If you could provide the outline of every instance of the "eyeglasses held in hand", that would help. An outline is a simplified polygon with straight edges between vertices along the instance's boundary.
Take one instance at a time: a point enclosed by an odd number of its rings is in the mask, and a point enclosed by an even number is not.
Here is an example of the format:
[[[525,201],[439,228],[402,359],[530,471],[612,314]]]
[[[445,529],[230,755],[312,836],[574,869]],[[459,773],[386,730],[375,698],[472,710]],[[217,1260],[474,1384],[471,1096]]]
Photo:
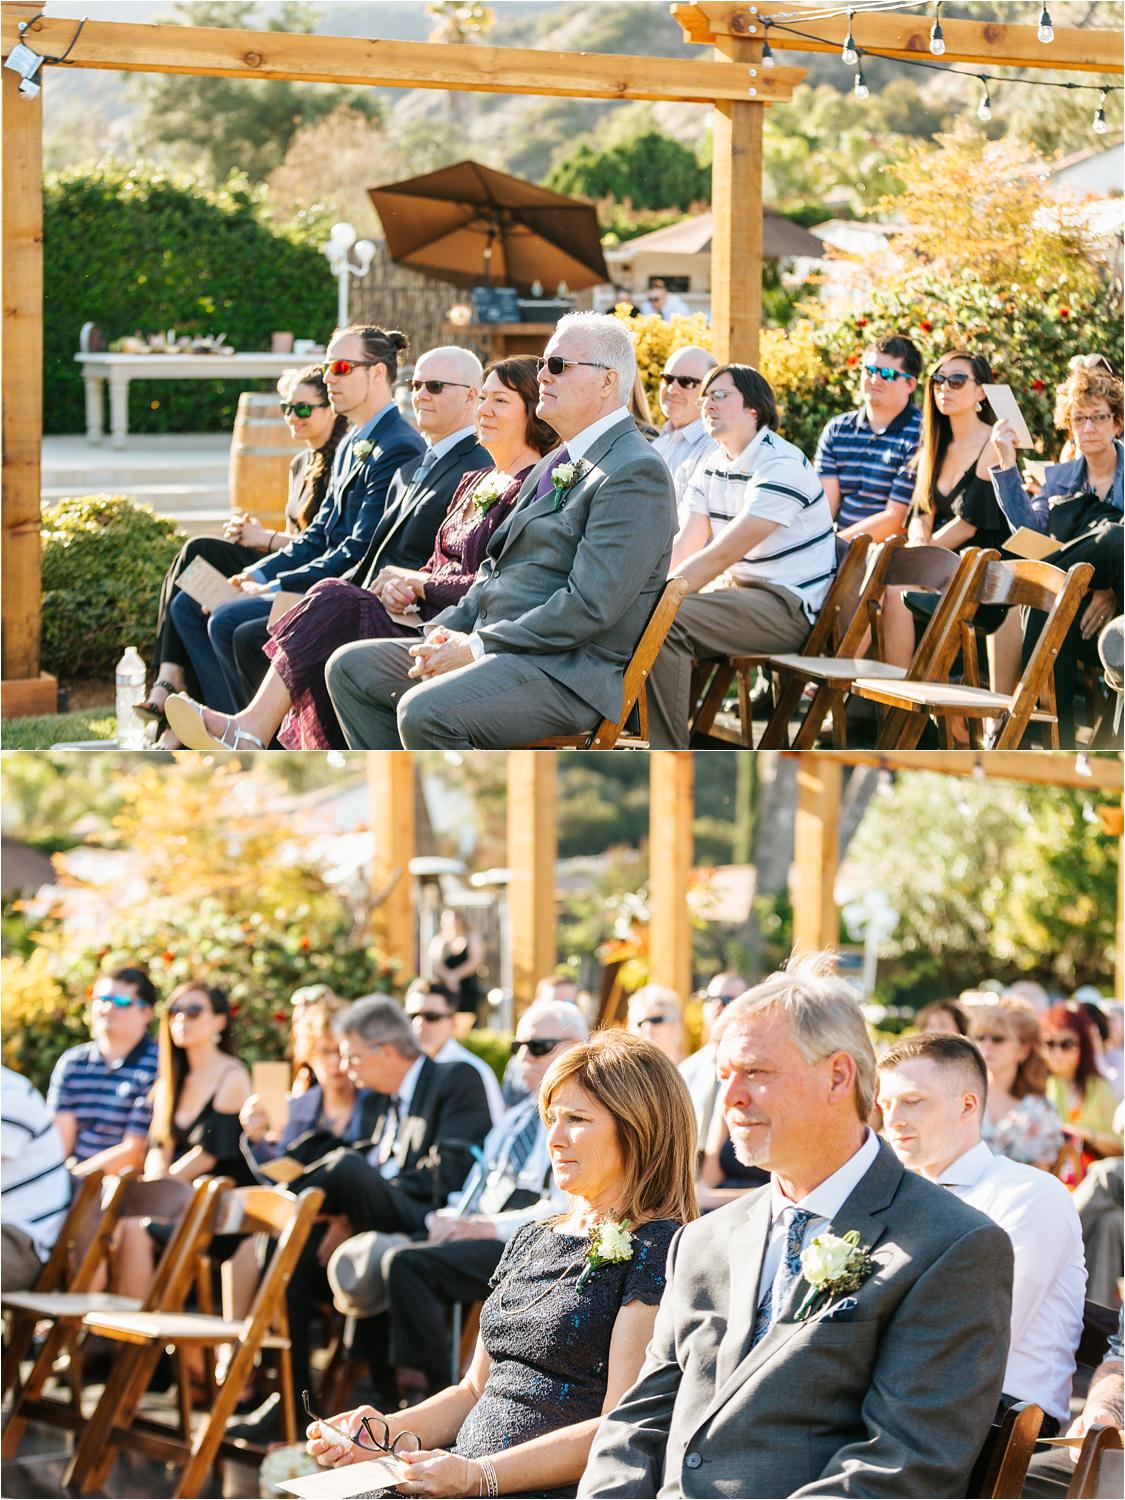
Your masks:
[[[95,1004],[107,1005],[119,1009],[128,1009],[134,1006],[144,1008],[147,1002],[135,997],[107,992],[96,992],[92,998]]]
[[[661,383],[668,385],[675,384],[686,390],[691,390],[701,386],[702,378],[670,373],[666,371],[660,375]]]
[[[901,378],[903,379],[910,378],[905,372],[888,367],[882,367],[868,364],[864,364],[863,369],[870,378],[877,375],[886,382],[893,382]]]
[[[439,395],[448,387],[471,389],[466,383],[432,379],[430,380],[411,380],[408,387],[412,393],[416,393],[424,389],[431,394]]]
[[[320,402],[316,403],[302,402],[293,403],[281,401],[279,405],[282,415],[292,415],[300,419],[307,419],[314,409],[323,409],[328,406],[328,402]]]
[[[420,1451],[422,1444],[417,1434],[404,1430],[391,1441],[388,1424],[381,1418],[362,1417],[358,1432],[354,1436],[328,1422],[313,1411],[309,1390],[303,1390],[302,1397],[304,1411],[311,1421],[318,1423],[323,1432],[366,1450],[396,1456]],[[376,1429],[381,1429],[382,1439],[376,1436]]]
[[[345,359],[337,359],[320,366],[321,373],[325,377],[332,375],[339,377],[347,376],[359,368],[367,368],[385,364],[385,361],[356,361]]]
[[[582,366],[603,369],[610,369],[608,365],[599,362],[576,360],[567,360],[560,356],[556,355],[543,358],[538,358],[536,362],[538,372],[542,373],[545,368],[552,376],[562,376],[569,367]]]
[[[930,376],[930,383],[935,386],[947,385],[953,390],[961,390],[972,377],[962,372],[948,374],[936,373]],[[880,371],[881,375],[886,373]]]
[[[205,1013],[206,1007],[201,1003],[190,1003],[188,1004],[176,1004],[169,1008],[168,1013],[169,1017],[182,1016],[187,1019],[197,1019]]]
[[[532,1057],[540,1058],[548,1055],[553,1049],[559,1045],[559,1039],[538,1039],[529,1041],[512,1040],[510,1051],[513,1058],[525,1047]]]

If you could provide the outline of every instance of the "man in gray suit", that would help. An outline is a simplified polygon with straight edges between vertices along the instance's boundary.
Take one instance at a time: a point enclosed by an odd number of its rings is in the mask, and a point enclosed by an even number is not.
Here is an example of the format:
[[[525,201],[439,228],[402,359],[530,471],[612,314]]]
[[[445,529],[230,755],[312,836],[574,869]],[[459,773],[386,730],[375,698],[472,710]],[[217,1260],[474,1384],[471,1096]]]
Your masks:
[[[822,955],[797,960],[730,1005],[718,1028],[718,1067],[727,1122],[739,1160],[771,1170],[771,1183],[681,1230],[670,1247],[666,1288],[641,1376],[599,1428],[579,1492],[583,1497],[963,1496],[1001,1397],[1011,1304],[1012,1250],[1004,1231],[946,1191],[907,1172],[865,1124],[872,1106],[876,1062],[859,1007]]]
[[[496,532],[475,583],[459,603],[436,617],[421,645],[392,640],[355,643],[337,650],[327,663],[327,684],[349,745],[354,748],[503,748],[550,736],[580,733],[621,711],[624,670],[666,581],[675,521],[674,491],[668,470],[638,431],[627,407],[635,376],[634,346],[626,325],[614,317],[583,313],[560,319],[540,367],[538,413],[565,442],[530,472],[511,516]]]

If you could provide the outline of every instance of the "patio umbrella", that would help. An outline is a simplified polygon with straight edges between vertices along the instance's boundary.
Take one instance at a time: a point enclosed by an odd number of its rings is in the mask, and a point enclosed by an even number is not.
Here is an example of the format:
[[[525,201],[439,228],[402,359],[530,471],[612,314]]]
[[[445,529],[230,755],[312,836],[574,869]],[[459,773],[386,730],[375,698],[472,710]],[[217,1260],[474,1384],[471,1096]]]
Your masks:
[[[551,290],[563,281],[574,291],[608,281],[595,210],[590,203],[559,194],[470,160],[419,177],[370,189],[369,194],[382,223],[392,260],[467,288],[484,283],[515,287],[526,294],[536,280]]]

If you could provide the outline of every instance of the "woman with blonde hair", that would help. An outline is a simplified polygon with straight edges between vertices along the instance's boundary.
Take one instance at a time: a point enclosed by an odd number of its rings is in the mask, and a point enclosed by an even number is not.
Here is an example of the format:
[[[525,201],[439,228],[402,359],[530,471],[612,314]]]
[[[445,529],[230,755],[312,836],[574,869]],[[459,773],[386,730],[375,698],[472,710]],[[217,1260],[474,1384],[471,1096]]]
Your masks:
[[[1059,1112],[1046,1096],[1048,1070],[1041,1046],[1038,1020],[1031,1008],[1004,996],[990,1003],[973,1005],[969,1010],[969,1037],[981,1051],[988,1074],[988,1096],[981,1136],[995,1153],[1048,1170],[1052,1168],[1065,1138]]]
[[[697,1126],[688,1090],[670,1060],[650,1042],[615,1028],[570,1048],[551,1065],[538,1092],[556,1181],[570,1199],[563,1217],[524,1225],[511,1239],[493,1277],[493,1292],[483,1305],[476,1353],[466,1378],[413,1408],[384,1415],[366,1406],[308,1427],[308,1451],[324,1466],[362,1462],[378,1453],[373,1436],[396,1450],[404,1492],[442,1496],[574,1494],[599,1421],[638,1376],[662,1294],[669,1243],[682,1224],[698,1216],[694,1183]]]

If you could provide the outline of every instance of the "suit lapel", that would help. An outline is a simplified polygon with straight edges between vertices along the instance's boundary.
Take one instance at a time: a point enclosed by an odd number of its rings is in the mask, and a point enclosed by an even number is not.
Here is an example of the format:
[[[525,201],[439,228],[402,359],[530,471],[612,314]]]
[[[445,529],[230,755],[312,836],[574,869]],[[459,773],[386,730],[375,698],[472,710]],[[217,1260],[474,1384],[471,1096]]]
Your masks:
[[[771,1201],[769,1187],[763,1187],[750,1203],[745,1221],[731,1234],[728,1244],[730,1267],[730,1291],[726,1330],[720,1345],[716,1363],[716,1388],[721,1387],[739,1361],[748,1341],[755,1321],[762,1265],[769,1233]]]
[[[394,1149],[394,1155],[402,1171],[414,1165],[421,1153],[429,1127],[431,1097],[437,1081],[437,1065],[427,1056],[423,1062],[409,1107],[409,1113],[399,1124]]]
[[[540,464],[536,466],[526,480],[508,523],[508,532],[505,547],[511,543],[531,518],[555,510],[556,496],[553,486],[546,494],[536,499],[535,495],[542,473],[551,460],[553,454],[548,454]],[[635,427],[631,417],[621,419],[600,435],[581,458],[584,474],[572,488],[571,493],[577,492],[597,468],[600,462],[620,436]]]

